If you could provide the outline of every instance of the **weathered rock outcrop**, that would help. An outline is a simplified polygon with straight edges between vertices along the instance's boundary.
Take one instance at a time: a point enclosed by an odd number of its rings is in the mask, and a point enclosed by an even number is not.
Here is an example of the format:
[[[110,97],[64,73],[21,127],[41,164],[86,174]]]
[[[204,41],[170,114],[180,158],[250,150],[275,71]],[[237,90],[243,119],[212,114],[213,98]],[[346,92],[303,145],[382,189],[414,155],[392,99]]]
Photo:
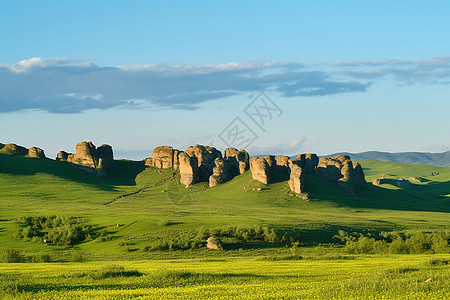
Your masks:
[[[228,173],[226,165],[223,159],[219,158],[215,158],[215,166],[213,169],[213,173],[209,178],[209,187],[213,187],[221,183],[225,182],[228,177]]]
[[[154,165],[153,163],[153,159],[151,158],[145,158],[144,160],[144,164],[145,166],[149,166],[150,167]]]
[[[12,144],[0,144],[0,153],[13,155],[30,157],[35,158],[45,158],[45,155],[43,150],[37,147],[32,147],[29,149],[25,148],[25,147],[14,144],[10,143]]]
[[[338,155],[333,158],[323,157],[320,158],[319,163],[317,167],[316,174],[327,178],[332,181],[337,182],[339,186],[351,193],[355,193],[362,185],[366,183],[364,173],[362,168],[360,164],[356,162],[352,162],[348,156],[342,155]]]
[[[302,193],[304,190],[302,168],[296,165],[293,165],[290,171],[289,188],[290,186],[291,191],[295,192],[296,193]]]
[[[238,150],[234,148],[227,148],[225,151],[225,159],[228,165],[228,170],[230,174],[242,174],[248,170],[249,168],[249,157],[248,153],[244,150],[242,149]]]
[[[267,185],[270,181],[270,167],[266,159],[265,158],[261,158],[254,156],[250,161],[250,169],[252,174],[252,178],[261,182]]]
[[[180,169],[179,168],[179,157],[180,151],[176,149],[174,149],[173,154],[173,168],[176,170]]]
[[[174,155],[174,150],[172,147],[168,146],[159,146],[154,149],[152,154],[153,164],[155,167],[160,168],[171,168],[173,167]]]
[[[64,151],[60,151],[57,156],[56,160],[61,161],[72,163],[74,166],[82,168],[88,171],[94,172],[100,175],[104,175],[107,173],[107,169],[114,165],[113,152],[111,146],[105,144],[97,148],[95,146],[92,142],[88,142],[84,141],[76,145],[76,153],[74,154],[68,153]]]
[[[273,155],[268,155],[264,156],[264,158],[266,161],[269,167],[269,172],[270,172],[274,171],[276,167],[276,163],[275,156]]]
[[[213,174],[213,169],[215,166],[215,158],[222,158],[222,153],[213,147],[200,145],[194,145],[196,146],[191,146],[186,149],[185,153],[191,157],[195,157],[197,160],[198,171],[199,181],[208,181],[210,176]]]
[[[198,165],[197,158],[195,157],[190,157],[187,153],[183,152],[181,152],[178,157],[179,157],[179,168],[181,177],[180,182],[186,186],[186,188],[193,184],[197,182],[199,178],[198,173]]]
[[[0,153],[5,154],[21,156],[24,156],[34,158],[45,158],[45,154],[43,150],[37,147],[32,147],[28,149],[22,146],[17,145],[12,143],[10,144],[1,144],[0,142]]]
[[[36,147],[31,147],[28,151],[28,157],[39,158],[45,158],[45,155],[44,150],[41,149]]]
[[[296,158],[292,159],[292,163],[301,167],[305,172],[310,173],[314,173],[316,170],[318,166],[319,162],[319,158],[316,154],[310,153],[306,154],[298,154]]]
[[[321,157],[318,166],[316,170],[316,174],[320,176],[328,178],[331,181],[337,181],[344,176],[341,174],[341,170],[342,164],[339,160],[326,157]]]
[[[360,164],[356,162],[352,162],[348,157],[346,161],[345,159],[342,163],[341,173],[343,177],[338,180],[338,185],[346,190],[351,193],[355,193],[360,187],[366,183],[364,174],[362,168]]]
[[[290,168],[291,163],[291,159],[287,156],[282,155],[278,155],[276,158],[276,170],[279,172],[289,175],[291,167]]]

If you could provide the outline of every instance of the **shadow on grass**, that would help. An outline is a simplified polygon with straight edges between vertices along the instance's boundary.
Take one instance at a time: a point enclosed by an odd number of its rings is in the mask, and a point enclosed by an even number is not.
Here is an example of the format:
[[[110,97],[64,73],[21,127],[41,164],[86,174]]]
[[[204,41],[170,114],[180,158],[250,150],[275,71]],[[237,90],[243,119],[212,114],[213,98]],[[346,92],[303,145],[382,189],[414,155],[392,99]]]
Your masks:
[[[115,191],[115,186],[136,186],[135,180],[137,175],[142,172],[145,168],[142,162],[134,161],[116,160],[114,166],[108,170],[108,175],[99,177],[92,173],[72,167],[70,163],[60,162],[49,159],[39,159],[0,154],[0,173],[15,175],[34,175],[38,173],[45,173],[57,176],[61,178],[90,185],[106,191]]]
[[[444,197],[440,196],[450,191],[450,182],[430,182],[424,185],[416,184],[410,184],[408,188],[393,190],[375,186],[370,183],[365,184],[356,195],[350,195],[338,188],[336,184],[331,182],[324,178],[308,174],[304,176],[306,190],[309,194],[309,199],[328,199],[340,206],[359,208],[382,209],[409,211],[420,211],[439,212],[450,213],[450,198]]]

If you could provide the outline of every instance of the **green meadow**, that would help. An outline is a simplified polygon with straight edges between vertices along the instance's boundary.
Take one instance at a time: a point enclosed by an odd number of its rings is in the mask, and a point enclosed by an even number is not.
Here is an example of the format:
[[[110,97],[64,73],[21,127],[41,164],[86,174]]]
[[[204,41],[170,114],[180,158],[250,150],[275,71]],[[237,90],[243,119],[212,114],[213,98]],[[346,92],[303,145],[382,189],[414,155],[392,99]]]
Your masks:
[[[266,185],[252,180],[250,171],[212,189],[205,183],[198,183],[186,190],[171,169],[144,168],[141,162],[117,160],[113,169],[103,177],[74,168],[68,164],[46,159],[34,159],[0,154],[0,274],[3,298],[71,298],[201,298],[282,299],[291,298],[324,299],[446,299],[450,297],[449,279],[450,201],[450,168],[365,160],[361,161],[368,183],[357,195],[349,195],[325,179],[310,175],[305,176],[306,192],[299,196],[291,192],[282,174],[275,175],[275,183]],[[208,250],[205,245],[208,236],[218,236],[222,241],[222,251]],[[396,186],[398,178],[413,178],[413,183],[406,187]],[[371,180],[384,177],[382,186],[372,186]]]

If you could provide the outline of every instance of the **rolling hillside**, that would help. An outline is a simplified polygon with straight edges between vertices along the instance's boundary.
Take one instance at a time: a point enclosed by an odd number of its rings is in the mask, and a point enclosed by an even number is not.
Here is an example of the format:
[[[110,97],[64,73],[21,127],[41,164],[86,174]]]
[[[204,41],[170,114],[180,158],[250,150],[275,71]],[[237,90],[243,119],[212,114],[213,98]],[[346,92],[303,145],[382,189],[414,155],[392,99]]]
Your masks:
[[[335,155],[342,154],[351,156],[353,160],[372,159],[382,161],[389,161],[410,164],[418,164],[431,165],[445,167],[450,167],[450,151],[445,152],[441,153],[433,153],[411,152],[395,153],[372,151],[367,152],[357,153],[351,153],[345,152],[327,155],[330,157],[334,157]]]
[[[59,215],[80,218],[86,223],[101,229],[109,234],[109,238],[99,243],[97,239],[81,243],[76,248],[95,253],[124,253],[125,245],[130,244],[131,249],[142,249],[165,237],[196,232],[201,228],[218,230],[231,226],[240,226],[247,228],[258,226],[272,228],[300,237],[302,243],[314,245],[323,242],[329,242],[339,229],[353,231],[374,230],[378,231],[409,230],[433,230],[450,229],[449,214],[450,168],[421,165],[413,165],[367,160],[360,161],[365,170],[368,181],[389,173],[390,178],[411,177],[421,177],[424,181],[405,190],[386,183],[379,188],[368,183],[358,195],[350,196],[325,179],[314,176],[305,176],[307,191],[298,197],[291,192],[286,181],[281,181],[267,185],[252,180],[249,171],[222,185],[209,189],[206,183],[198,183],[187,189],[179,183],[179,177],[172,178],[172,169],[161,170],[152,167],[145,169],[140,162],[116,160],[116,165],[107,176],[98,178],[94,174],[75,169],[68,164],[46,159],[35,159],[0,154],[0,242],[1,246],[35,251],[62,250],[63,246],[47,247],[40,242],[34,242],[16,238],[17,232],[24,227],[17,222],[20,217]]]

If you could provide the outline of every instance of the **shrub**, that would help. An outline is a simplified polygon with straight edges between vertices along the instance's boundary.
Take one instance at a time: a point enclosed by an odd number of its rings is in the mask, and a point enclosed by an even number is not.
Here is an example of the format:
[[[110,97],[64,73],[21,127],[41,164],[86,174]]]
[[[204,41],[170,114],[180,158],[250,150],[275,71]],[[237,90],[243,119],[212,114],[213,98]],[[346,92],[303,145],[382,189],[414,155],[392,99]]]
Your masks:
[[[0,252],[0,261],[6,263],[19,263],[26,262],[26,258],[25,255],[18,251],[14,249],[5,249]]]

